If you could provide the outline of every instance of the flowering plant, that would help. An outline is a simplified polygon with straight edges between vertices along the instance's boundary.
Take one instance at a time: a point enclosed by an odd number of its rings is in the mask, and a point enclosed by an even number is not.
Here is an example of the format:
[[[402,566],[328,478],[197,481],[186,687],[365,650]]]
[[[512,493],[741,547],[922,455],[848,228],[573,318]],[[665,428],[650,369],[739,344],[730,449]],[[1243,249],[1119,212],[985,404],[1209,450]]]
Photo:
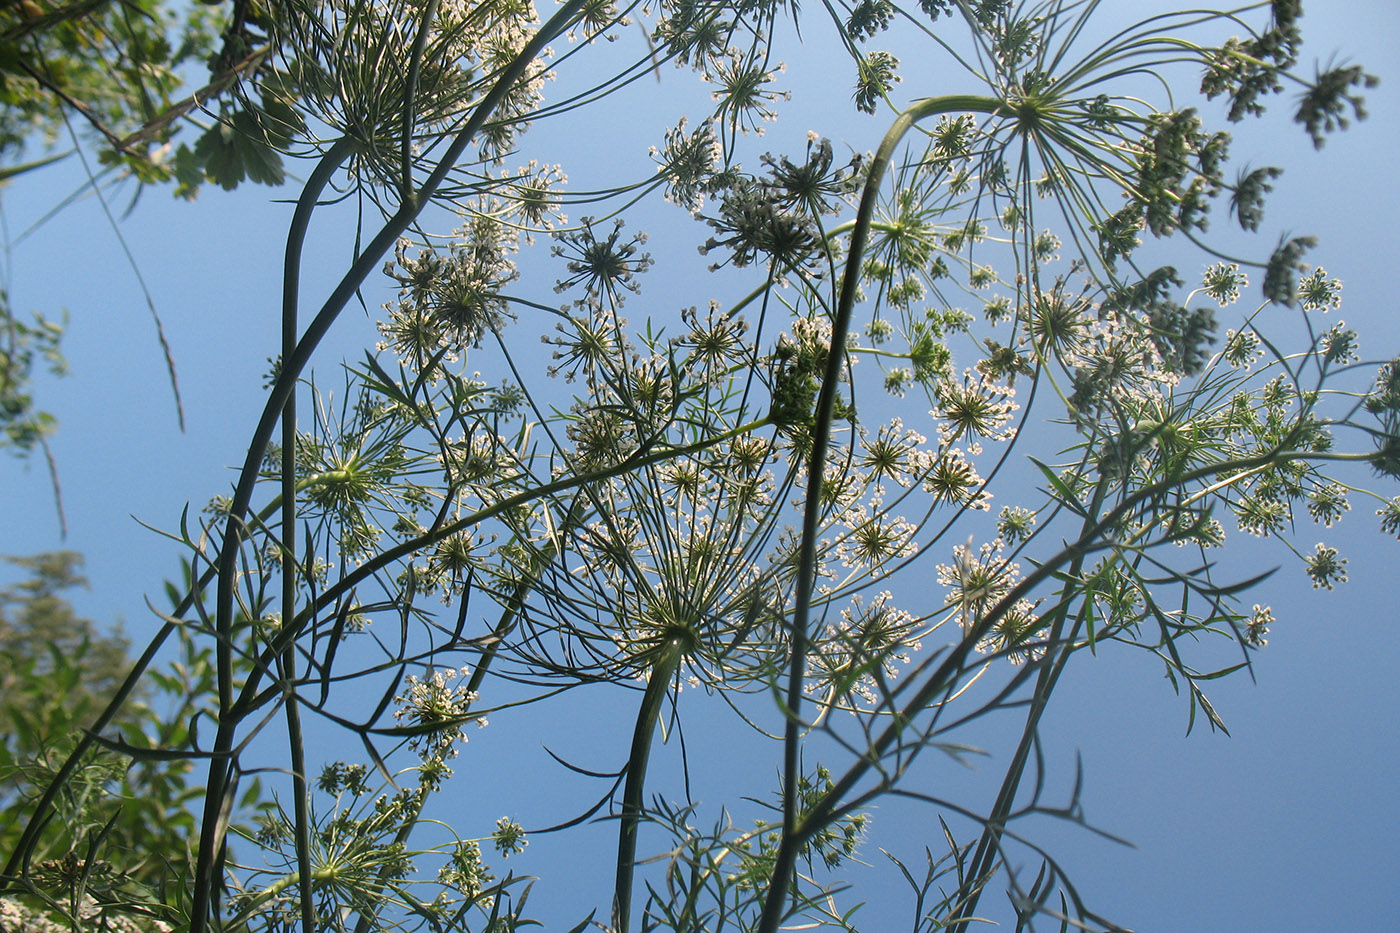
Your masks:
[[[550,753],[564,770],[606,785],[566,820],[529,827],[535,841],[611,816],[613,886],[575,929],[855,928],[842,870],[877,830],[876,801],[905,800],[973,821],[967,835],[941,824],[946,853],[921,880],[896,858],[917,899],[916,929],[967,929],[995,878],[1020,923],[1108,924],[1018,822],[1040,813],[1081,821],[1079,805],[1042,802],[1037,746],[1042,717],[1071,656],[1126,646],[1151,653],[1211,728],[1224,728],[1205,691],[1210,680],[1251,664],[1275,617],[1241,595],[1259,580],[1228,580],[1214,554],[1240,535],[1277,538],[1319,588],[1346,580],[1346,559],[1334,546],[1298,547],[1294,519],[1332,526],[1358,497],[1375,497],[1384,533],[1400,528],[1400,499],[1362,489],[1351,466],[1395,479],[1400,394],[1393,362],[1357,386],[1358,333],[1315,321],[1340,304],[1340,283],[1303,262],[1309,239],[1288,238],[1256,263],[1204,244],[1212,209],[1257,231],[1275,168],[1225,175],[1230,139],[1163,92],[1190,78],[1235,121],[1258,115],[1287,82],[1303,89],[1297,117],[1316,144],[1361,111],[1368,74],[1353,65],[1299,78],[1297,3],[1156,17],[1091,43],[1101,2],[928,0],[907,11],[888,0],[826,5],[853,66],[857,110],[895,112],[876,150],[844,160],[816,133],[801,155],[749,155],[751,141],[783,108],[778,4],[562,2],[542,23],[531,3],[338,2],[289,12],[281,48],[305,112],[285,147],[315,160],[289,230],[281,352],[239,482],[197,534],[181,527],[190,566],[163,631],[191,630],[215,646],[217,681],[206,732],[160,754],[207,761],[209,773],[189,897],[159,907],[187,927],[516,929],[536,883],[522,876],[493,877],[480,843],[518,854],[528,838],[515,817],[469,811],[472,829],[428,815],[451,791],[449,760],[472,759],[465,727],[584,704],[604,690],[626,705],[625,763],[607,772]],[[624,92],[669,62],[695,70],[712,88],[712,112],[694,128],[672,120],[648,177],[596,191],[570,191],[562,166],[538,160],[507,169],[527,124]],[[742,298],[649,303],[656,260],[618,214],[654,192],[690,213],[712,272],[746,283]],[[771,751],[778,793],[730,793],[717,812],[692,795],[684,735],[693,695]],[[377,225],[310,323],[298,319],[300,252],[310,218],[332,184],[355,192]],[[930,749],[956,760],[974,753],[974,726],[988,717],[1019,717],[1019,734],[989,809],[924,789]],[[349,367],[339,402],[309,375],[319,342],[392,251],[377,351]],[[868,45],[896,26],[964,66],[970,91],[894,105],[899,59]],[[229,816],[242,775],[271,767],[287,774],[279,801],[230,857]],[[41,890],[31,865],[61,773],[5,869],[7,884]],[[639,22],[648,50],[603,78],[587,60]],[[310,782],[321,731],[354,737],[365,761],[333,760]],[[655,790],[656,734],[677,739],[681,790]],[[1205,247],[1199,280],[1157,260],[1160,240]],[[535,238],[550,240],[555,305],[525,259]],[[1263,299],[1218,341],[1219,318],[1244,298],[1253,275]],[[1194,643],[1211,635],[1232,644],[1236,660],[1216,668]],[[1305,336],[1289,350],[1274,331],[1291,314]],[[94,743],[122,713],[116,702],[88,733]],[[1041,867],[1031,881],[1016,869],[1029,851]],[[608,213],[567,221],[573,203]],[[451,234],[427,230],[448,209]],[[551,101],[546,77],[571,88]]]

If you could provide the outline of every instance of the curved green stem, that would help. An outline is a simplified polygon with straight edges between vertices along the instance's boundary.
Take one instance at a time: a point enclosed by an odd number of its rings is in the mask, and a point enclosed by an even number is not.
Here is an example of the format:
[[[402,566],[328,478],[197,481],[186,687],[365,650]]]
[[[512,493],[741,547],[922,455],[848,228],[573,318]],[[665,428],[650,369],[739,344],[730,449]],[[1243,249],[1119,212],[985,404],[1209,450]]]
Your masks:
[[[206,789],[192,904],[192,933],[202,933],[212,900],[213,875],[223,835],[226,789],[231,777],[231,764],[223,755],[231,749],[235,719],[230,715],[233,698],[233,593],[237,557],[244,532],[243,517],[250,504],[253,486],[274,425],[281,419],[285,442],[290,438],[291,455],[284,449],[281,503],[283,548],[293,548],[295,535],[295,422],[294,391],[301,370],[289,364],[298,343],[297,320],[302,252],[310,219],[325,187],[354,149],[351,141],[343,136],[322,156],[299,197],[289,230],[284,257],[280,370],[244,464],[229,512],[218,558],[215,620],[219,721]],[[292,603],[285,607],[289,613],[295,599],[294,554],[287,550],[283,555],[284,604],[290,588]],[[309,884],[309,867],[301,865],[301,877]]]
[[[299,339],[293,352],[281,360],[281,368],[252,437],[235,492],[220,552],[215,622],[219,643],[220,719],[205,803],[191,909],[191,933],[205,933],[213,897],[215,863],[222,844],[223,815],[230,765],[222,760],[231,747],[237,719],[228,716],[232,697],[232,654],[233,588],[244,515],[249,507],[260,464],[283,409],[313,353],[339,315],[396,240],[421,211],[454,168],[458,159],[528,68],[552,39],[560,35],[582,6],[585,0],[567,0],[524,46],[475,109],[421,188],[406,195],[401,205],[359,255]],[[308,218],[320,189],[351,150],[348,140],[339,140],[318,165],[298,205],[298,216],[306,203]],[[294,291],[299,263],[283,293]],[[288,242],[299,234],[295,226]],[[317,193],[308,199],[313,187]]]
[[[801,843],[797,838],[800,770],[799,751],[802,724],[800,714],[806,668],[807,633],[816,573],[816,550],[822,509],[820,492],[830,440],[835,402],[846,357],[834,348],[844,347],[853,312],[863,255],[884,178],[897,146],[916,122],[939,114],[970,111],[994,114],[1006,107],[1002,100],[982,96],[956,95],[921,100],[899,115],[885,135],[872,160],[856,218],[850,234],[848,254],[832,325],[831,347],[815,413],[815,423],[804,510],[792,630],[792,645],[786,692],[786,723],[784,743],[783,832],[759,927],[760,933],[776,933],[788,898],[788,878],[794,868]]]
[[[295,694],[296,656],[293,644],[288,644],[278,662],[278,676],[282,686],[293,791],[293,825],[299,877],[299,900],[302,933],[315,933],[315,919],[310,844],[309,792],[299,708]],[[297,554],[297,497],[296,458],[298,443],[296,395],[295,390],[288,395],[281,414],[282,444],[280,461],[281,515],[281,601],[283,618],[295,617],[299,577]],[[284,261],[282,324],[280,359],[286,360],[295,349],[298,338],[299,271],[306,230],[315,204],[306,197],[309,191],[318,199],[322,184],[309,184],[299,201],[289,234]],[[333,171],[339,161],[328,158],[318,169],[326,165]]]
[[[326,185],[354,149],[348,137],[336,141],[320,160],[299,197],[289,230],[283,268],[282,337],[283,353],[274,385],[247,455],[230,507],[218,561],[218,589],[216,599],[216,629],[219,636],[216,651],[220,710],[226,710],[232,698],[232,645],[229,636],[232,620],[233,571],[244,529],[243,518],[249,507],[260,464],[275,426],[292,398],[301,367],[292,366],[287,346],[297,347],[296,323],[302,251],[311,216]],[[292,332],[288,341],[287,329],[290,319]]]
[[[406,83],[401,130],[400,154],[401,168],[400,193],[405,199],[410,198],[413,192],[412,169],[412,133],[417,110],[416,101],[420,80],[423,55],[429,33],[438,13],[441,0],[429,0],[423,14],[412,46]]]

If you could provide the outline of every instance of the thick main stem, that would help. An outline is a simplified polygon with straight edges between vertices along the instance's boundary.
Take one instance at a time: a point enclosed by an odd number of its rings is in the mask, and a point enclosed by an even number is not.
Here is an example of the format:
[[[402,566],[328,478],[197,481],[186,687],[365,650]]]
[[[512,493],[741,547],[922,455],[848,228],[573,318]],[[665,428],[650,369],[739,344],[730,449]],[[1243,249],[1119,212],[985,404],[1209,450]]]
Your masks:
[[[297,855],[302,933],[314,933],[315,925],[310,845],[309,789],[306,771],[304,742],[296,693],[296,653],[293,643],[288,643],[278,663],[278,676],[282,686],[292,775],[294,835]],[[297,451],[298,439],[295,389],[283,407],[281,419],[282,431],[281,470],[281,549],[282,619],[293,619],[296,615],[299,574],[297,555]],[[311,209],[304,197],[299,203],[288,241],[284,263],[284,286],[280,359],[286,360],[295,349],[299,337],[298,312],[301,253]]]
[[[648,682],[635,723],[624,788],[619,833],[613,913],[613,928],[616,933],[629,933],[631,904],[636,865],[637,832],[643,811],[644,785],[651,747],[664,699],[684,652],[680,642],[674,640],[667,644],[648,675]]]

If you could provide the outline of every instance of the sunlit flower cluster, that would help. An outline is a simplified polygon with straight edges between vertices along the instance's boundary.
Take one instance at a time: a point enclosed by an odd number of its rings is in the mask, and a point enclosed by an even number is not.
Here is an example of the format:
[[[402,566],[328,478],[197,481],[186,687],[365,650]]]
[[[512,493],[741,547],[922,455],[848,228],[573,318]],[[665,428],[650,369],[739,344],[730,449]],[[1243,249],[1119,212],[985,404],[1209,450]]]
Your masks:
[[[463,727],[469,721],[483,727],[487,724],[484,718],[470,716],[470,709],[479,697],[458,680],[469,675],[470,669],[437,668],[426,676],[410,675],[406,678],[404,692],[395,698],[399,706],[393,717],[403,723],[410,736],[409,745],[425,759],[446,760],[457,756],[459,740],[464,743]]]
[[[1224,358],[1231,366],[1247,370],[1264,357],[1264,351],[1257,333],[1251,329],[1227,330],[1223,351]]]
[[[999,539],[1013,545],[1028,539],[1034,529],[1036,517],[1034,512],[1020,506],[1005,506],[999,511],[997,528]]]
[[[1221,307],[1225,307],[1237,301],[1240,295],[1241,289],[1248,286],[1248,276],[1240,270],[1238,263],[1219,262],[1207,268],[1204,278],[1203,287],[1207,294],[1216,301]]]
[[[687,120],[683,117],[676,127],[666,131],[664,147],[660,150],[652,146],[651,156],[657,163],[657,172],[665,178],[665,199],[695,214],[704,207],[706,195],[716,190],[716,171],[723,157],[723,150],[710,121],[703,122],[697,130],[687,133]]]
[[[432,246],[421,246],[414,255],[411,240],[400,240],[394,261],[386,264],[385,272],[400,284],[399,299],[385,307],[389,317],[378,325],[383,340],[379,346],[382,351],[392,349],[404,364],[419,369],[444,360],[445,353],[456,355],[481,341],[484,336],[504,326],[510,316],[501,290],[519,276],[513,258],[518,234],[487,212],[470,212],[463,225],[452,235],[445,254]]]
[[[961,440],[974,440],[979,439],[1006,440],[1015,432],[1006,428],[1018,406],[1012,399],[1015,393],[1013,387],[991,381],[982,374],[972,370],[966,370],[960,383],[950,379],[938,383],[935,391],[939,406],[932,414],[939,422],[939,437],[945,445]]]
[[[870,500],[869,505],[860,502],[842,517],[842,522],[849,530],[838,539],[837,554],[844,567],[873,569],[889,562],[912,557],[918,550],[913,538],[918,527],[904,518],[889,515],[882,511],[882,501],[877,497]]]
[[[1020,577],[1020,566],[1003,555],[1004,543],[1000,538],[974,549],[971,542],[953,547],[953,563],[937,564],[937,582],[950,590],[945,596],[945,604],[955,610],[965,635],[970,635],[991,612],[997,612],[996,620],[976,647],[981,653],[1006,652],[1014,664],[1036,656],[1043,649],[1039,646],[1022,647],[1041,626],[1033,602],[1022,598],[1009,605],[1003,605]]]
[[[551,358],[556,361],[546,370],[551,377],[563,376],[566,382],[571,382],[581,375],[590,382],[600,370],[606,371],[610,365],[629,349],[624,329],[627,320],[596,301],[584,301],[562,310],[559,315],[562,319],[555,326],[555,334],[542,336],[541,341],[555,347]]]
[[[872,438],[863,428],[860,432],[861,453],[857,464],[867,480],[878,491],[886,480],[905,488],[920,478],[920,453],[928,439],[918,432],[904,428],[903,421],[897,418],[882,426]]]
[[[983,487],[983,481],[974,464],[968,460],[966,451],[957,447],[945,447],[936,453],[925,451],[922,455],[921,473],[923,488],[934,496],[935,502],[985,510],[990,508],[991,493]]]
[[[1251,615],[1245,620],[1242,636],[1246,644],[1252,647],[1261,648],[1267,645],[1267,637],[1270,627],[1275,621],[1271,607],[1254,604]]]
[[[530,233],[552,231],[557,226],[567,224],[567,216],[562,212],[557,189],[567,183],[567,178],[560,164],[542,166],[533,159],[518,169],[513,173],[505,172],[502,177],[507,183],[500,195],[526,227],[526,242],[532,242]]]
[[[1308,576],[1312,579],[1314,588],[1333,589],[1337,583],[1345,583],[1348,578],[1346,569],[1347,559],[1339,557],[1337,549],[1318,542],[1313,554],[1305,559]]]
[[[532,2],[493,3],[488,9],[458,0],[439,4],[419,56],[414,54],[419,19],[412,6],[399,2],[367,4],[350,0],[288,9],[274,21],[289,33],[287,45],[301,53],[288,69],[299,81],[304,100],[319,120],[357,143],[351,170],[356,176],[379,183],[401,178],[401,154],[405,127],[414,138],[428,131],[447,132],[482,94],[495,74],[512,64],[532,36],[538,21]],[[528,61],[520,78],[507,88],[496,113],[477,138],[478,153],[486,161],[497,162],[512,150],[514,141],[539,102],[547,68],[539,58]],[[415,141],[409,148],[414,159],[421,154]]]
[[[1328,363],[1347,363],[1359,361],[1360,357],[1358,342],[1358,335],[1356,331],[1345,327],[1345,322],[1340,320],[1319,337],[1319,346],[1324,360]]]
[[[1400,497],[1396,497],[1386,503],[1376,510],[1376,515],[1381,519],[1380,527],[1383,532],[1400,538]]]
[[[920,622],[910,613],[893,605],[891,591],[878,592],[867,604],[861,593],[853,595],[848,605],[841,609],[839,621],[827,627],[822,642],[812,655],[813,675],[821,689],[838,690],[865,704],[875,705],[881,702],[886,692],[884,682],[896,678],[901,668],[920,647]]]
[[[771,88],[785,68],[782,64],[770,68],[760,59],[733,51],[728,57],[713,65],[705,78],[717,87],[712,93],[718,118],[744,133],[751,132],[762,136],[764,123],[777,121],[776,104],[790,99],[790,92]]]
[[[625,238],[622,233],[625,224],[620,219],[614,221],[611,231],[601,238],[595,232],[593,218],[584,217],[577,228],[555,234],[556,245],[550,251],[557,257],[563,258],[569,275],[557,283],[555,290],[560,293],[580,284],[590,298],[607,300],[614,307],[622,301],[622,291],[637,293],[640,287],[637,278],[653,264],[650,255],[640,250],[647,240],[645,232]]]

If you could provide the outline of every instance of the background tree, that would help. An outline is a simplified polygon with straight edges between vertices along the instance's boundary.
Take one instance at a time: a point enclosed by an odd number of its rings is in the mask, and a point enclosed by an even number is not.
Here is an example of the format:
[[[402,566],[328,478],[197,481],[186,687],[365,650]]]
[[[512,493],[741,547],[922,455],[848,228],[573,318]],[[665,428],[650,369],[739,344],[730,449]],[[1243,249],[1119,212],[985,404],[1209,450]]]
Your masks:
[[[123,635],[77,615],[64,592],[85,585],[80,555],[66,551],[6,560],[28,572],[28,578],[0,589],[0,808],[0,845],[10,852],[34,812],[35,788],[43,787],[70,756],[85,730],[121,687],[132,664]],[[190,867],[188,841],[196,822],[190,806],[201,797],[190,761],[153,759],[135,762],[107,747],[84,753],[55,804],[58,810],[52,830],[31,858],[31,870],[64,909],[86,900],[85,919],[95,923],[130,915],[127,905],[177,900]],[[187,740],[186,726],[208,688],[208,654],[188,643],[178,661],[154,671],[126,700],[120,740],[132,749],[157,749]],[[6,901],[7,923],[20,921],[48,930],[41,904]],[[115,861],[92,859],[98,849]],[[256,791],[244,802],[251,807]]]
[[[65,551],[24,558],[6,557],[7,562],[30,573],[29,579],[0,588],[0,694],[6,698],[1,734],[12,755],[35,754],[37,746],[19,747],[26,735],[61,735],[69,730],[48,728],[45,717],[62,714],[78,724],[91,717],[111,698],[128,669],[127,641],[118,633],[104,633],[90,620],[78,617],[63,594],[69,589],[88,585],[81,573],[82,559],[77,553]],[[80,673],[63,691],[53,689],[49,684],[62,679],[57,670],[72,667]]]

